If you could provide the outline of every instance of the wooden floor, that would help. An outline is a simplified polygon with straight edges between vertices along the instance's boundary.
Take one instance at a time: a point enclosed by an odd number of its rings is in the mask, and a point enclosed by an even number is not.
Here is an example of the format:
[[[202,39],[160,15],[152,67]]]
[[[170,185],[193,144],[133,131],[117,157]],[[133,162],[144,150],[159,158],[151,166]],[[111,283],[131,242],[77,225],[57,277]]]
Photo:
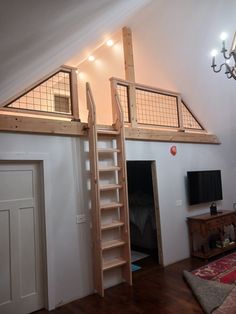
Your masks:
[[[95,314],[127,314],[131,313],[138,314],[144,313],[151,314],[202,314],[203,312],[182,277],[182,273],[183,269],[192,270],[203,265],[203,261],[196,259],[188,259],[163,268],[153,263],[153,261],[147,259],[139,263],[144,265],[142,269],[133,273],[133,286],[131,287],[125,284],[121,284],[115,287],[106,290],[104,299],[96,295],[92,295],[60,307],[50,312],[43,310],[36,312],[38,314]]]

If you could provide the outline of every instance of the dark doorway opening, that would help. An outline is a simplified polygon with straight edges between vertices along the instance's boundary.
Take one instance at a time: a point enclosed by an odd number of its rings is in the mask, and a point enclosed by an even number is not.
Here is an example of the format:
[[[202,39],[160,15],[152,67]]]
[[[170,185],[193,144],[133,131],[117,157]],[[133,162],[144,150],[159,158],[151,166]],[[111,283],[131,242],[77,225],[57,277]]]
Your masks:
[[[131,249],[132,263],[147,257],[154,259],[153,260],[158,263],[159,262],[158,249],[157,226],[156,207],[157,209],[157,199],[154,194],[155,192],[153,186],[153,165],[156,163],[152,161],[127,161],[127,170],[128,190],[129,206],[130,228]]]

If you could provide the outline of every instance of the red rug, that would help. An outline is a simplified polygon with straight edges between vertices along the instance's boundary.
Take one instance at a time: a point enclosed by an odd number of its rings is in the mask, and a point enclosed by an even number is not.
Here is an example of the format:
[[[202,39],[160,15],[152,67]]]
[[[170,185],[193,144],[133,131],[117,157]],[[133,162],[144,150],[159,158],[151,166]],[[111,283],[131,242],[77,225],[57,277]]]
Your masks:
[[[208,264],[197,269],[193,271],[192,270],[192,274],[204,279],[218,281],[224,283],[230,284],[232,283],[236,283],[236,253],[232,253],[232,254],[226,256]]]

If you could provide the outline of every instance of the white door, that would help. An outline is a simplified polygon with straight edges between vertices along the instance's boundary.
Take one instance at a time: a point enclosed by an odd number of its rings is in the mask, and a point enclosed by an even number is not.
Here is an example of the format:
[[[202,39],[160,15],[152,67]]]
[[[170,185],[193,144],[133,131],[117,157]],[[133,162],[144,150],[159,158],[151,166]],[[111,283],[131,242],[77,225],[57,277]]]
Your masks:
[[[43,279],[42,232],[42,218],[40,204],[40,187],[39,166],[35,163],[21,163],[17,164],[11,163],[0,163],[0,314],[23,314],[38,310],[44,307]]]

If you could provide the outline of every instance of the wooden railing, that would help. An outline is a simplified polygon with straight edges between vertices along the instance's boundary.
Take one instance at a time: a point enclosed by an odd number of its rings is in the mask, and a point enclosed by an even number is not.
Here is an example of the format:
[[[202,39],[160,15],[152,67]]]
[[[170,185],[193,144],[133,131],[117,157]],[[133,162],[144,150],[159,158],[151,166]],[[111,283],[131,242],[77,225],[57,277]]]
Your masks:
[[[121,105],[123,112],[124,120],[125,124],[134,128],[141,127],[172,129],[183,132],[186,130],[201,132],[206,132],[200,123],[183,101],[180,94],[172,91],[155,88],[116,78],[111,78],[113,108],[117,98]]]

